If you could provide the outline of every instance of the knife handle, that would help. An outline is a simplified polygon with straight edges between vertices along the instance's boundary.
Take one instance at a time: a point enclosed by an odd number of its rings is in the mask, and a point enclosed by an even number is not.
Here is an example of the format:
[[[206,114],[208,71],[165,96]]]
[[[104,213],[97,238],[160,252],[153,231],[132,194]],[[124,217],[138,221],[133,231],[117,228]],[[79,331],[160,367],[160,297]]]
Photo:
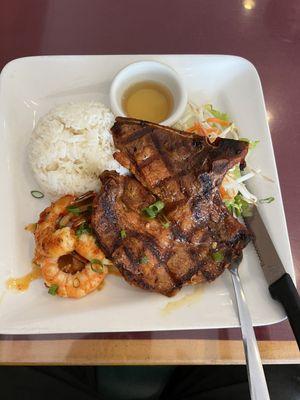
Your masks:
[[[281,278],[270,285],[269,289],[271,296],[282,304],[285,310],[296,340],[300,350],[300,298],[296,288],[289,274],[285,273]]]

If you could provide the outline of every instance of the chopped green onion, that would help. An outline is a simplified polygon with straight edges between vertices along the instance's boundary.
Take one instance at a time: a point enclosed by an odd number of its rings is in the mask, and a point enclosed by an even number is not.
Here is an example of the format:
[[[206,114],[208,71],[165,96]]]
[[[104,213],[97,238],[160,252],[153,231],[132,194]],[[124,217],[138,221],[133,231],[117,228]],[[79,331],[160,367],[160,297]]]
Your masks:
[[[30,192],[33,197],[37,199],[40,199],[44,197],[44,194],[41,192],[37,190],[33,190]]]
[[[76,215],[78,215],[82,212],[80,208],[75,206],[69,206],[67,207],[67,211],[68,211]]]
[[[159,200],[147,207],[142,209],[142,211],[146,214],[148,218],[152,219],[156,218],[157,215],[165,206],[164,202],[160,200]]]
[[[139,264],[145,264],[149,261],[147,256],[145,255],[141,257],[139,261]]]
[[[123,228],[120,232],[120,235],[122,239],[125,239],[126,237],[126,232]]]
[[[99,273],[102,273],[103,272],[103,268],[101,264],[101,267],[99,264],[96,268],[92,263],[91,266],[92,271]]]
[[[82,235],[83,234],[91,234],[92,232],[91,228],[85,221],[84,223],[80,225],[78,229],[77,229],[75,233],[76,233],[76,237],[77,235],[78,237]]]
[[[159,200],[155,202],[152,206],[152,208],[158,212],[159,212],[163,209],[165,205],[163,201]]]
[[[95,272],[102,273],[103,271],[103,264],[101,260],[97,259],[94,259],[90,260],[91,265],[91,269]],[[97,266],[95,267],[94,265],[96,264]]]
[[[148,218],[152,219],[156,218],[157,214],[155,211],[153,211],[149,206],[148,208],[144,208],[143,211],[147,216]]]
[[[162,225],[165,229],[169,228],[170,224],[170,222],[166,216],[162,213],[158,215],[160,216],[158,217]]]
[[[52,284],[49,288],[48,292],[49,294],[54,296],[55,295],[56,295],[58,289],[58,285],[56,284]]]
[[[93,264],[98,264],[104,266],[108,265],[112,265],[112,262],[106,258],[101,259],[103,260],[95,259],[90,260],[90,263]]]
[[[272,196],[267,198],[261,199],[260,198],[259,203],[264,204],[264,203],[268,203],[268,204],[274,201],[276,199]]]
[[[214,261],[219,262],[223,261],[224,257],[223,253],[220,251],[216,251],[218,252],[214,252],[212,255],[212,259],[213,257]]]
[[[90,263],[93,264],[98,264],[102,265],[102,261],[98,259],[94,259],[90,260]]]

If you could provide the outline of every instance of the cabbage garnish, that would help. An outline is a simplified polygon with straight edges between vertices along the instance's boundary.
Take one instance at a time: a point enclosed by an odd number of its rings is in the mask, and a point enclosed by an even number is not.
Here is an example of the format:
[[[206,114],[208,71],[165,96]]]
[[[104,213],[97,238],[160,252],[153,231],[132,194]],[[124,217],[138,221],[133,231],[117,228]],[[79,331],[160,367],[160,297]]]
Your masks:
[[[249,153],[255,149],[259,142],[258,140],[251,140],[247,138],[240,138],[238,129],[234,123],[232,122],[227,114],[215,109],[211,104],[206,104],[199,106],[189,102],[185,112],[181,119],[173,127],[201,136],[207,136],[212,143],[218,137],[245,141],[249,143]],[[220,189],[220,193],[223,200],[230,212],[238,217],[251,215],[252,206],[258,203],[257,197],[250,192],[245,185],[246,181],[256,176],[262,177],[272,182],[272,180],[262,175],[260,170],[256,170],[248,165],[248,166],[242,173],[238,164],[229,170],[225,176]],[[271,197],[261,201],[265,203],[273,201]]]
[[[213,108],[211,104],[206,104],[202,107],[204,107],[204,109],[214,116],[214,117],[224,121],[229,121],[229,118],[227,114],[225,113],[223,113]]]
[[[253,204],[247,202],[247,201],[239,192],[234,198],[232,201],[224,200],[224,202],[227,207],[229,211],[237,217],[248,217],[252,215],[252,210]]]

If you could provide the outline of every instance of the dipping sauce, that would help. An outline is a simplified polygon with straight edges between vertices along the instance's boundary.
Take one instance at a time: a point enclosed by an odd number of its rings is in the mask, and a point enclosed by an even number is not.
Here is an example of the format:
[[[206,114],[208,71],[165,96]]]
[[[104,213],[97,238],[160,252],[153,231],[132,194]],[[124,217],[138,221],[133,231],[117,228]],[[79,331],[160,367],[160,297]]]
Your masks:
[[[108,268],[108,273],[112,275],[114,275],[120,277],[122,276],[118,269],[113,265],[109,265]]]
[[[41,271],[40,267],[33,263],[31,272],[26,275],[19,278],[10,278],[6,283],[8,289],[13,289],[19,291],[23,291],[27,290],[31,282],[41,277]]]
[[[161,314],[165,316],[168,315],[174,311],[184,306],[189,306],[193,304],[194,303],[198,302],[199,298],[203,295],[204,288],[203,283],[202,285],[198,285],[194,288],[192,293],[188,294],[187,294],[178,300],[172,301],[167,303],[165,307],[161,310]]]
[[[122,106],[126,115],[129,117],[140,119],[156,123],[159,123],[165,120],[171,115],[173,108],[173,96],[167,87],[159,83],[152,81],[146,81],[142,82],[139,82],[129,87],[125,92],[122,99]]]

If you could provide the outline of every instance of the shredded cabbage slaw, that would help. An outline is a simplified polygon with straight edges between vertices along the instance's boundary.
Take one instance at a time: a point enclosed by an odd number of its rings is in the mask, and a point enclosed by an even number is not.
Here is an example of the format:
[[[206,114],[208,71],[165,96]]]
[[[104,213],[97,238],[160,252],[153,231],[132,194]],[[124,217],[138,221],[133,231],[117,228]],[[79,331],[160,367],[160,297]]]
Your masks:
[[[212,104],[206,104],[198,106],[190,102],[187,107],[184,114],[181,118],[174,126],[175,128],[203,136],[209,137],[210,141],[214,141],[218,137],[239,140],[243,140],[249,142],[249,152],[253,151],[259,142],[258,140],[252,141],[239,137],[239,132],[236,126],[230,119],[228,115],[213,108]],[[261,174],[261,171],[253,168],[248,164],[242,172],[238,165],[229,170],[225,176],[220,189],[221,196],[229,211],[237,217],[246,216],[251,215],[251,208],[258,203],[266,199],[258,200],[256,196],[247,189],[244,183],[255,176],[259,176],[270,181],[271,179]],[[274,197],[268,199],[274,200]],[[264,201],[268,203],[271,201]]]

